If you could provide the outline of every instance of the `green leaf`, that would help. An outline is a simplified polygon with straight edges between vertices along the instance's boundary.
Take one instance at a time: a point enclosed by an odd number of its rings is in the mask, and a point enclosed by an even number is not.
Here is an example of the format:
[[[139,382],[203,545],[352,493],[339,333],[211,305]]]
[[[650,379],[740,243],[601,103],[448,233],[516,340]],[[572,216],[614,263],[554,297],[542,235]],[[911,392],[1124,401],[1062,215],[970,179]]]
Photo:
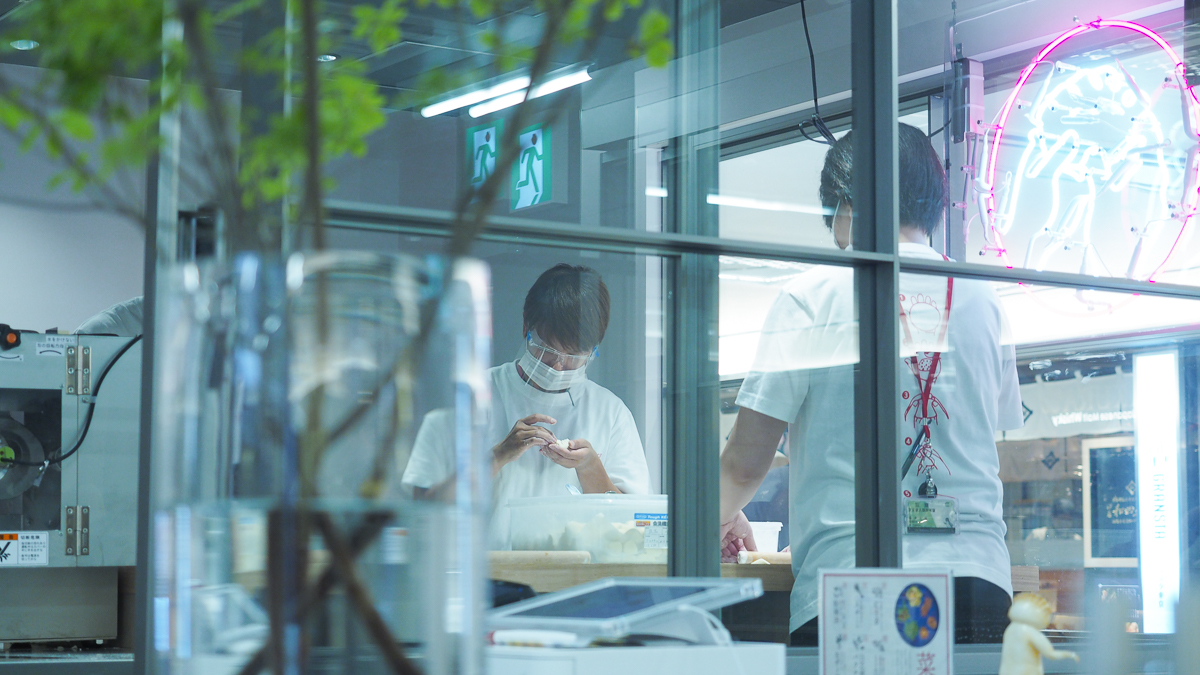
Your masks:
[[[652,67],[660,68],[668,65],[674,54],[672,43],[668,40],[660,40],[647,47],[646,54],[646,62]]]
[[[92,141],[95,136],[95,131],[92,123],[86,114],[79,111],[68,108],[62,110],[55,116],[55,120],[65,133],[81,141]]]
[[[477,18],[485,18],[496,12],[492,2],[488,0],[468,0],[468,4],[471,11]]]
[[[17,105],[5,99],[0,98],[0,124],[2,124],[10,130],[15,131],[20,125],[29,120],[30,117],[26,111]]]
[[[665,36],[669,33],[670,27],[670,19],[661,10],[655,9],[649,9],[642,14],[639,23],[639,29],[640,41],[647,45],[657,39]]]
[[[607,0],[604,10],[604,18],[610,22],[615,22],[620,20],[624,14],[625,6],[623,0]]]

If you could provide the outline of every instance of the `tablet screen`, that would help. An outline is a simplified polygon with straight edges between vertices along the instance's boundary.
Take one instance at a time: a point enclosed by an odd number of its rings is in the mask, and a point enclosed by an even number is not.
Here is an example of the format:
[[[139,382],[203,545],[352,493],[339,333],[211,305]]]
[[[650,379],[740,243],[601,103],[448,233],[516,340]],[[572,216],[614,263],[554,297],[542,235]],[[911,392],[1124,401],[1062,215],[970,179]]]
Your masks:
[[[607,619],[621,616],[652,607],[659,604],[702,593],[711,590],[712,586],[652,586],[618,584],[511,614],[510,617],[530,617],[597,619]]]

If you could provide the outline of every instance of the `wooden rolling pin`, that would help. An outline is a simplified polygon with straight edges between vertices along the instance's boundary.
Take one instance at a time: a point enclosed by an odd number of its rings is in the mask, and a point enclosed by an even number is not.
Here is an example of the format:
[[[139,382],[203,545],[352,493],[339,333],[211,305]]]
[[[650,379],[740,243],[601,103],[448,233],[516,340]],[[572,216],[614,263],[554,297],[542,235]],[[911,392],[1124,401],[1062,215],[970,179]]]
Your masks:
[[[587,551],[492,551],[488,553],[490,564],[529,566],[537,566],[571,564],[586,564],[591,562],[591,553]]]
[[[744,551],[738,552],[738,564],[766,564],[791,565],[791,552],[772,553],[768,552]]]

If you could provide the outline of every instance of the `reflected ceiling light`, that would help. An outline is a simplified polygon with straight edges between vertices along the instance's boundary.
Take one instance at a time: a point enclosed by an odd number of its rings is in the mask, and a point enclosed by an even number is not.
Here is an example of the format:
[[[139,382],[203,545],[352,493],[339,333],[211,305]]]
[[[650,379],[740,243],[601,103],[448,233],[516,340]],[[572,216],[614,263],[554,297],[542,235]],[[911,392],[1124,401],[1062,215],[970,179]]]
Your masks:
[[[534,88],[529,94],[528,99],[535,99],[589,81],[591,77],[585,68],[553,77]],[[470,108],[468,112],[473,119],[513,106],[517,105],[526,100],[526,90],[521,90],[490,100]]]
[[[1181,583],[1181,554],[1180,527],[1186,525],[1180,520],[1179,459],[1179,437],[1180,407],[1177,357],[1174,352],[1138,355],[1134,357],[1134,403],[1136,448],[1139,551],[1143,609],[1143,629],[1145,633],[1173,633],[1175,627],[1174,614]]]
[[[10,42],[10,46],[15,49],[21,51],[26,51],[35,49],[40,46],[40,43],[34,40],[28,39],[21,39]]]
[[[318,55],[316,60],[323,63],[332,62],[338,60],[339,56],[338,54],[330,53]]]
[[[770,201],[726,195],[714,194],[708,194],[706,202],[713,205],[781,212],[791,212],[818,215],[833,215],[833,210],[822,207],[791,203]]]
[[[669,195],[665,187],[648,187],[644,190],[647,197],[665,198]]]
[[[420,111],[422,116],[428,118],[485,101],[500,96],[525,89],[530,83],[530,78],[526,76],[520,76],[485,88],[455,96],[428,106]]]

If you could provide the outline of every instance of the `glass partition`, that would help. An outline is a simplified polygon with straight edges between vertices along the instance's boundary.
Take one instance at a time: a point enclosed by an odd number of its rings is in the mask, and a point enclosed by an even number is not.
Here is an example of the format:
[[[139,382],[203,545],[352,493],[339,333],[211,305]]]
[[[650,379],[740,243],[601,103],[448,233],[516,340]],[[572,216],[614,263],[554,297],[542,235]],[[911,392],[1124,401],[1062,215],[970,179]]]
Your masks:
[[[663,281],[674,261],[670,258],[548,246],[481,242],[474,253],[491,268],[492,331],[491,406],[486,443],[495,457],[489,546],[494,579],[526,583],[541,593],[612,575],[663,576],[667,571],[669,508],[663,485],[664,427],[670,412],[663,386],[666,294]],[[412,454],[402,460],[403,487],[418,499],[436,499],[447,469],[434,452],[443,415],[439,409],[420,409],[423,421],[412,429]],[[338,228],[331,237],[338,247],[433,253],[441,250],[444,239]]]
[[[947,347],[933,392],[942,405],[928,435],[933,450],[943,443],[955,445],[957,424],[987,423],[996,435],[961,446],[969,452],[956,460],[942,449],[932,458],[938,493],[958,499],[960,526],[953,545],[966,548],[968,535],[986,521],[989,540],[1004,548],[977,556],[976,567],[999,557],[1011,564],[1011,574],[995,585],[1042,596],[1052,610],[1051,629],[1063,637],[1096,630],[1099,618],[1120,604],[1124,629],[1131,633],[1169,633],[1174,631],[1175,602],[1194,565],[1197,477],[1186,433],[1197,425],[1195,379],[1199,301],[1059,287],[901,275],[953,288]],[[987,304],[987,319],[997,321],[999,342],[985,353],[963,353],[964,336],[979,333],[984,323],[971,306]],[[1001,389],[980,373],[1000,365]],[[971,401],[983,402],[983,418],[972,418]],[[972,479],[983,482],[965,489],[953,482]],[[912,537],[905,542],[906,564],[911,562]],[[988,498],[980,503],[983,484],[989,486]],[[975,576],[967,566],[955,575]]]
[[[909,33],[925,35],[929,45],[901,38],[902,59],[920,65],[939,63],[937,78],[914,71],[911,95],[931,94],[942,135],[937,139],[951,176],[951,207],[937,247],[955,261],[1013,268],[1194,285],[1197,249],[1192,221],[1196,206],[1195,130],[1200,110],[1184,72],[1184,11],[1146,6],[1134,15],[1082,13],[1069,4],[1035,11],[1021,3],[1001,2],[946,11]],[[1038,22],[1022,21],[1037,11]]]
[[[855,566],[854,374],[859,355],[853,268],[724,256],[720,260],[721,491],[723,560],[746,574],[760,563],[788,567],[788,573],[764,578],[765,598],[728,611],[727,622],[744,637],[788,641],[800,645],[816,645],[818,570]]]

